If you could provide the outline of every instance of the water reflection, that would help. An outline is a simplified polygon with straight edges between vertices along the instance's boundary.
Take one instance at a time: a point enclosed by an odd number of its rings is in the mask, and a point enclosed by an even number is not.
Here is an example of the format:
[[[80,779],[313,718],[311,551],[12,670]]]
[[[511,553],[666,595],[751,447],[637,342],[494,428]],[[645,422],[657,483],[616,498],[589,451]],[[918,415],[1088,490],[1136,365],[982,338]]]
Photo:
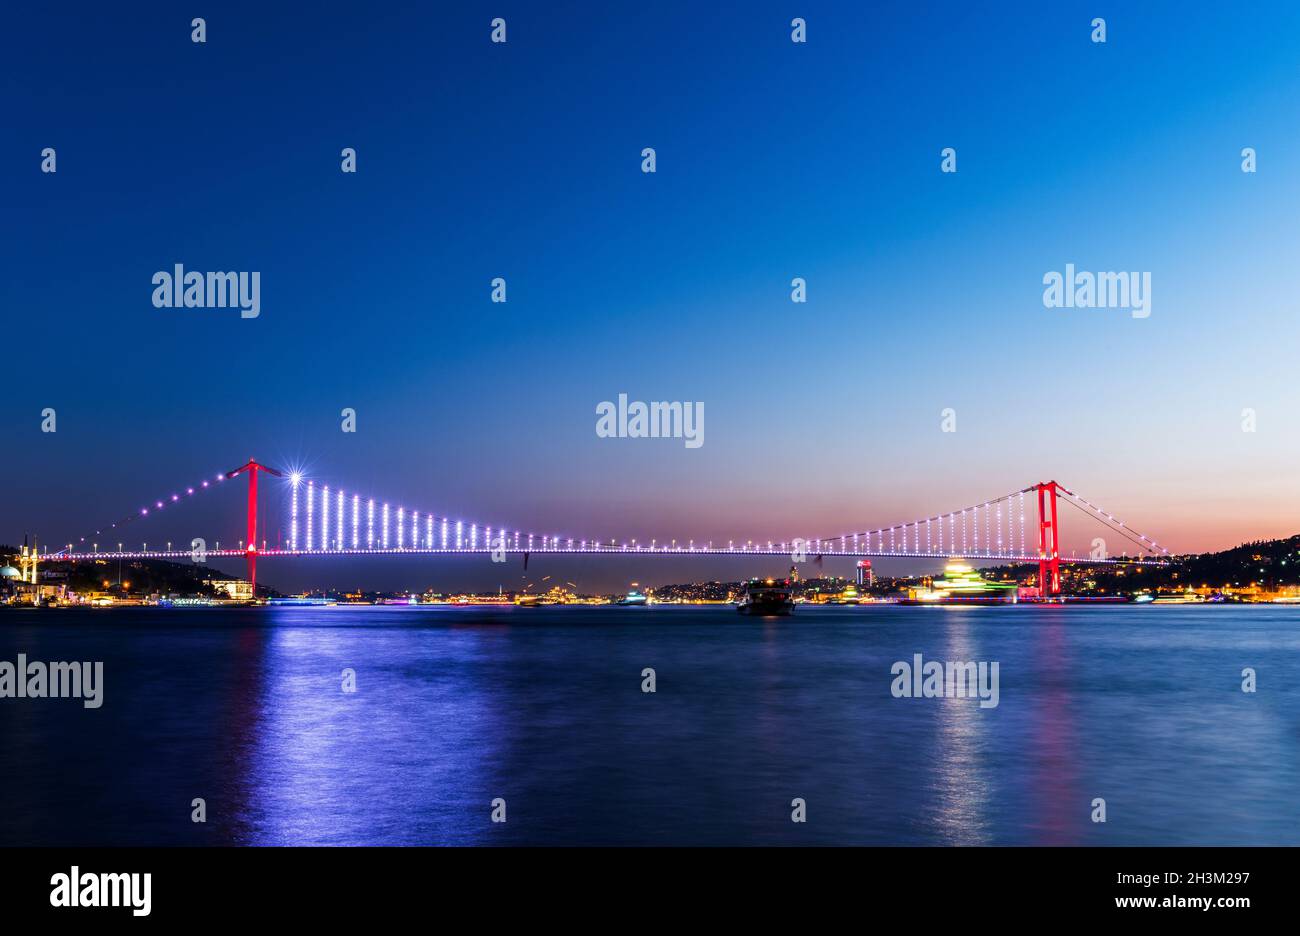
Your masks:
[[[1028,748],[1032,796],[1029,801],[1035,811],[1031,824],[1037,845],[1070,845],[1079,843],[1083,819],[1089,815],[1091,797],[1083,799],[1077,791],[1076,756],[1072,736],[1070,687],[1071,679],[1069,650],[1065,631],[1067,610],[1043,608],[1041,619],[1033,634],[1034,658],[1038,687],[1037,702],[1033,710],[1032,745]]]
[[[249,625],[234,632],[228,670],[221,692],[223,730],[217,733],[220,760],[229,767],[223,785],[227,792],[222,801],[214,801],[210,791],[201,791],[209,809],[227,811],[234,821],[219,826],[226,841],[241,844],[252,840],[252,799],[256,790],[253,767],[259,738],[261,713],[266,710],[266,681],[264,669],[264,645],[269,631]]]
[[[932,701],[937,707],[937,738],[939,754],[936,760],[937,803],[935,817],[937,833],[944,844],[965,845],[987,844],[990,840],[988,760],[989,750],[985,740],[987,721],[997,717],[997,709],[983,709],[975,699],[944,698]],[[938,609],[943,617],[944,661],[967,662],[983,660],[971,633],[971,616],[983,610],[954,607]]]
[[[418,610],[394,609],[383,626],[366,629],[313,626],[332,622],[328,610],[311,622],[296,613],[292,625],[271,630],[259,707],[262,713],[251,761],[250,807],[251,839],[255,844],[471,844],[480,839],[483,823],[470,818],[488,815],[489,764],[501,757],[497,746],[510,736],[506,717],[510,693],[484,690],[495,683],[496,650],[510,645],[484,627],[409,631]],[[343,691],[345,668],[355,671],[355,692]]]
[[[751,622],[729,609],[544,609],[317,608],[258,611],[8,611],[0,619],[0,657],[104,660],[105,705],[94,711],[52,700],[0,700],[7,769],[0,771],[0,844],[756,844],[1300,843],[1293,805],[1300,797],[1300,752],[1293,739],[1300,699],[1300,636],[1294,610],[1226,607],[1212,609],[890,608],[803,608],[791,619]],[[1000,662],[1000,706],[982,709],[977,699],[895,699],[890,693],[890,665],[921,651],[926,660]],[[1087,821],[1092,796],[1107,796],[1111,821],[1102,827]],[[1240,692],[1240,669],[1249,664],[1262,675],[1259,694]],[[188,821],[193,797],[208,800],[208,823]],[[509,823],[490,823],[490,802],[507,799]],[[790,822],[794,797],[807,801],[808,823]],[[657,693],[641,692],[643,668],[657,672]],[[342,692],[342,669],[356,670],[357,693]]]

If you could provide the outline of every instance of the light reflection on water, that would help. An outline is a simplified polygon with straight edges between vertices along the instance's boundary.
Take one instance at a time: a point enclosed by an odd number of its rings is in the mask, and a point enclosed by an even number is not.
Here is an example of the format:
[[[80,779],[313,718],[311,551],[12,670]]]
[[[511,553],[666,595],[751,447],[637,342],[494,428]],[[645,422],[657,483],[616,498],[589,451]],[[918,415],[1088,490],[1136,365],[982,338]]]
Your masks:
[[[989,844],[990,834],[987,807],[988,795],[987,766],[983,756],[986,746],[984,735],[988,727],[983,716],[987,712],[969,699],[942,699],[932,701],[936,708],[937,734],[934,751],[938,800],[935,817],[936,833],[944,844],[971,845]],[[982,659],[971,637],[971,612],[980,608],[942,608],[945,644],[936,658],[941,661],[977,661]]]
[[[88,712],[72,701],[0,700],[6,767],[0,778],[0,844],[852,844],[1300,844],[1300,609],[1180,608],[800,608],[792,618],[753,621],[724,608],[288,608],[247,610],[5,611],[0,618],[0,658],[105,661],[105,706]],[[917,653],[927,660],[999,661],[1000,705],[986,710],[973,700],[893,699],[890,666]],[[1259,693],[1239,691],[1244,666],[1258,669]],[[190,823],[192,798],[207,799],[208,823]],[[506,798],[509,822],[490,823],[490,802]],[[1108,823],[1090,822],[1091,800],[1107,799]],[[789,821],[794,797],[807,801],[808,823]],[[640,692],[643,668],[656,669],[657,693]],[[344,668],[356,670],[357,693],[341,691]]]

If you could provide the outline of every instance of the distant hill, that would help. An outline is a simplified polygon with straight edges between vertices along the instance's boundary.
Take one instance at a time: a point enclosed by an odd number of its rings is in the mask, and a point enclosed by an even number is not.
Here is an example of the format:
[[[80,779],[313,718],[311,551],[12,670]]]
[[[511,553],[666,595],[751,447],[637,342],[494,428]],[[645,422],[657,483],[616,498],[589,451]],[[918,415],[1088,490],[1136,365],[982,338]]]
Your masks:
[[[1284,539],[1252,542],[1218,552],[1174,557],[1169,568],[1155,571],[1169,584],[1217,587],[1225,585],[1245,587],[1255,583],[1269,586],[1300,585],[1300,534]]]
[[[1189,588],[1246,589],[1254,585],[1266,591],[1300,584],[1300,534],[1285,539],[1250,542],[1218,552],[1170,556],[1166,567],[1138,567],[1122,565],[1069,565],[1067,560],[1062,566],[1063,587],[1068,591],[1104,594],[1129,594],[1141,590],[1183,591]],[[1027,581],[1027,570],[1037,569],[1033,563],[983,570],[987,574]]]

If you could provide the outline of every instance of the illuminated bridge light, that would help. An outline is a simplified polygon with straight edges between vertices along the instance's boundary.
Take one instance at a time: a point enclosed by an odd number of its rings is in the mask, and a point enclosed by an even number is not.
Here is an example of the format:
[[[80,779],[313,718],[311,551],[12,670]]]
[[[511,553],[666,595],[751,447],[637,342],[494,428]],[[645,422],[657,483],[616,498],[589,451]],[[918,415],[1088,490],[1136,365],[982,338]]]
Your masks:
[[[477,547],[477,528],[476,524],[471,524],[470,531],[470,549],[474,551]]]
[[[375,500],[372,498],[368,500],[367,525],[367,549],[374,549],[374,528]]]
[[[352,546],[354,550],[359,547],[359,495],[354,494],[352,508]]]
[[[441,524],[441,549],[446,550],[448,546],[448,521],[444,518]]]
[[[462,521],[456,521],[455,534],[455,548],[458,550],[462,549],[464,545],[463,534],[463,526]]]
[[[1020,552],[1023,556],[1026,552],[1026,531],[1025,526],[1026,522],[1025,505],[1025,492],[1021,491],[1019,495],[1020,503],[1021,526],[1020,537]]]
[[[383,549],[387,549],[389,544],[389,505],[385,502],[382,507],[381,532],[381,545]]]
[[[411,548],[415,549],[419,549],[419,511],[412,511],[411,541]]]
[[[322,487],[321,498],[321,539],[320,545],[322,550],[329,549],[329,532],[330,528],[329,519],[329,488],[327,485]]]
[[[313,514],[314,492],[313,482],[309,480],[307,484],[306,507],[306,521],[305,525],[306,537],[306,541],[305,546],[307,551],[311,551],[313,546]]]
[[[298,543],[298,484],[296,480],[297,476],[295,474],[295,479],[291,487],[291,517],[290,548],[296,551]]]
[[[396,514],[397,526],[396,548],[400,550],[403,548],[404,537],[403,532],[404,512],[403,508],[399,507]]]
[[[434,520],[433,515],[429,514],[426,518],[426,549],[433,549],[434,531],[433,526]]]

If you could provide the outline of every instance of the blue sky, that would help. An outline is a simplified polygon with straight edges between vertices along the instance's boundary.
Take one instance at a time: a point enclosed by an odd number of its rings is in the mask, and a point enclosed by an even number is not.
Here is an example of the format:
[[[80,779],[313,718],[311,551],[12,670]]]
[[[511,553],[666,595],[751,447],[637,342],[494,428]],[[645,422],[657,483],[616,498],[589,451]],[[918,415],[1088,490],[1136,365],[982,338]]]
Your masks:
[[[581,536],[769,539],[861,529],[955,508],[1054,477],[1177,549],[1211,548],[1300,530],[1295,362],[1300,10],[1287,3],[1232,5],[814,3],[458,5],[222,5],[190,12],[159,3],[126,10],[15,8],[0,44],[6,131],[0,161],[6,216],[4,299],[8,391],[2,416],[10,490],[0,502],[0,540],[31,530],[60,542],[250,455],[377,496],[488,523]],[[1041,277],[1070,263],[1081,269],[1151,271],[1152,316],[1137,321],[1121,310],[1043,308]],[[193,270],[260,270],[263,313],[153,308],[151,275],[178,262]],[[633,399],[704,402],[706,443],[597,438],[594,406],[625,392]],[[357,573],[376,585],[495,584],[498,571],[426,564]],[[555,565],[594,585],[767,570]],[[221,509],[159,524],[157,537],[241,536],[235,499]],[[509,42],[488,42],[491,17],[506,17]],[[789,302],[791,277],[808,279],[808,303]],[[191,43],[189,19],[206,15],[208,42]],[[808,43],[788,41],[794,15],[808,19]],[[509,302],[489,302],[492,277],[507,278]],[[343,146],[358,151],[356,175],[338,171]],[[938,171],[944,146],[958,150],[958,173]],[[58,150],[58,173],[39,172],[43,147]],[[1244,146],[1257,148],[1259,172],[1239,171]],[[340,432],[341,408],[356,408],[358,433]],[[1107,43],[1090,42],[1092,17],[1107,18]],[[658,172],[639,171],[644,146],[657,149]],[[40,432],[43,408],[57,410],[58,432]],[[957,410],[957,433],[939,431],[945,407]],[[1242,409],[1256,410],[1257,432],[1241,432]]]

